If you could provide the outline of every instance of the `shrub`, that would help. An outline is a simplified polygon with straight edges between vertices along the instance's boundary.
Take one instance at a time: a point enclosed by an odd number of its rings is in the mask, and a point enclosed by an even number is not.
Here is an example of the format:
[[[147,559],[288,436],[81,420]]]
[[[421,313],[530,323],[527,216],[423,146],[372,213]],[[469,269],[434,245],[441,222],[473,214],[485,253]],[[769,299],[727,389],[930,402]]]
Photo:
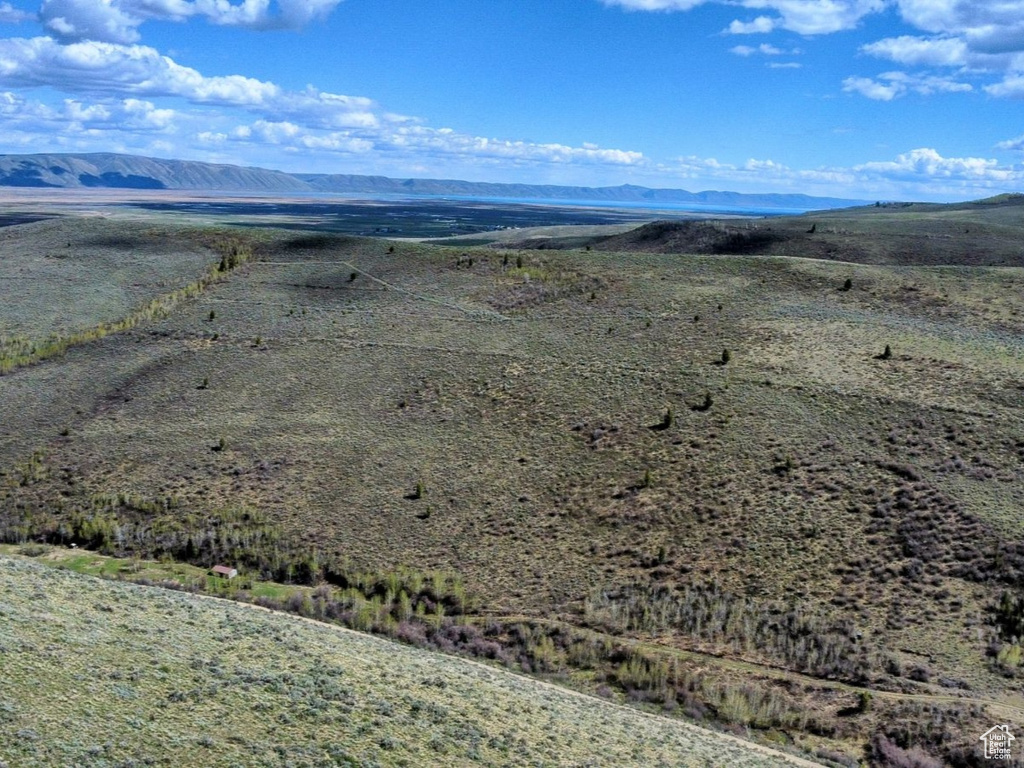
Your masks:
[[[673,425],[674,421],[674,414],[673,410],[671,406],[669,406],[666,411],[661,422],[660,427],[663,429],[668,429]]]
[[[870,691],[861,691],[858,696],[858,701],[857,710],[861,713],[866,713],[871,710],[872,698]]]
[[[728,364],[731,359],[731,352],[727,349],[723,349],[721,356],[721,361],[722,365]]]
[[[872,742],[872,755],[880,765],[896,768],[941,768],[942,763],[916,747],[905,750],[900,747],[882,734],[877,734]]]
[[[713,404],[713,398],[710,392],[706,392],[704,398],[703,403],[696,405],[692,406],[692,410],[697,411],[706,411],[710,410]]]

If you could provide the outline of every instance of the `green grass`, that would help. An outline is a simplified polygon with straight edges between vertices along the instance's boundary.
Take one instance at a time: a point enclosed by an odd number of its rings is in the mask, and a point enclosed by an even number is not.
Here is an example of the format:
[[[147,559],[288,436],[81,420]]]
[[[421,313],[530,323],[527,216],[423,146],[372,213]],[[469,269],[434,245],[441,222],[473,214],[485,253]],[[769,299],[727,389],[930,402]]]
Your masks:
[[[788,765],[786,758],[759,754],[719,735],[558,690],[496,670],[359,635],[222,602],[212,602],[165,591],[91,579],[22,560],[0,557],[0,648],[3,652],[5,685],[0,693],[0,759],[17,766],[141,764],[179,766],[476,765],[569,765],[595,761],[611,765]]]
[[[922,664],[939,691],[966,685],[978,696],[1015,696],[1015,685],[985,654],[996,631],[984,618],[1021,565],[1011,555],[999,565],[987,543],[1019,531],[1024,498],[1020,444],[1024,273],[1018,269],[870,266],[792,258],[563,251],[509,251],[511,265],[522,255],[530,281],[503,263],[503,251],[466,249],[474,264],[448,248],[353,239],[258,231],[260,258],[160,318],[68,351],[65,356],[0,378],[6,424],[0,430],[0,523],[12,528],[29,517],[65,520],[96,496],[130,494],[151,504],[178,499],[169,511],[147,506],[107,510],[134,530],[159,517],[201,518],[227,506],[253,508],[274,525],[281,550],[296,556],[315,550],[366,571],[455,571],[483,614],[555,617],[579,626],[591,595],[641,585],[672,591],[709,583],[752,600],[755,614],[776,605],[808,606],[827,628],[850,623],[881,661],[868,671],[873,685],[920,690],[909,674]],[[734,654],[772,665],[787,661],[783,651],[679,632],[658,632],[657,643]],[[421,480],[428,493],[421,499],[406,498]],[[712,393],[710,410],[692,409]],[[890,343],[892,360],[874,359]],[[659,427],[671,406],[672,425]]]

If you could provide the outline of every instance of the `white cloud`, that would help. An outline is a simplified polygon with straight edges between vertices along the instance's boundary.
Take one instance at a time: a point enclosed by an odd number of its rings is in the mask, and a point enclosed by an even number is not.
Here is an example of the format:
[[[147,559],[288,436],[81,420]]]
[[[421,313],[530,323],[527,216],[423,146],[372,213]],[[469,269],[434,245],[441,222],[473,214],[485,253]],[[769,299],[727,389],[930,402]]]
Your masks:
[[[996,146],[998,149],[1018,151],[1024,151],[1024,134],[1015,138],[999,142]]]
[[[944,158],[933,148],[921,148],[899,155],[894,161],[880,162],[870,162],[854,167],[853,171],[870,176],[876,175],[890,179],[922,179],[957,180],[973,182],[981,181],[1002,184],[1009,182],[1018,184],[1024,180],[1024,171],[1020,168],[1000,166],[996,160],[970,157],[966,158]]]
[[[72,137],[85,133],[124,134],[157,133],[173,133],[180,116],[175,110],[158,108],[151,102],[137,99],[110,99],[94,102],[86,102],[75,99],[65,99],[57,105],[48,105],[36,100],[30,100],[11,92],[0,92],[0,124],[5,132],[15,130],[44,132]]]
[[[968,47],[965,41],[955,38],[930,38],[914,36],[902,36],[894,38],[887,38],[862,46],[861,50],[871,55],[908,65],[943,66],[960,66],[967,62]]]
[[[1020,0],[992,0],[985,2],[974,0],[898,0],[898,6],[903,19],[915,27],[932,33],[958,36],[967,41],[972,50],[985,53],[999,53],[1024,50],[1024,2]]]
[[[777,13],[778,17],[773,26],[806,35],[827,34],[854,28],[864,16],[884,10],[887,4],[886,0],[740,0],[739,4],[752,9],[767,9]]]
[[[906,66],[940,69],[956,68],[958,74],[969,73],[976,79],[989,78],[990,82],[979,86],[991,96],[1006,98],[1024,98],[1024,0],[705,0],[721,5],[742,7],[760,13],[751,19],[734,19],[723,32],[727,34],[763,34],[785,30],[809,36],[828,34],[856,28],[867,16],[896,11],[908,25],[923,33],[884,38],[861,46],[861,52]],[[908,74],[915,84],[886,81],[884,77],[850,76],[844,82],[844,89],[878,100],[892,100],[911,91],[923,94],[972,90],[965,83],[932,71]],[[687,11],[701,3],[691,0],[601,0],[607,5],[615,5],[633,10],[664,11]],[[736,46],[730,50],[739,55],[752,55],[751,46]]]
[[[33,14],[28,13],[15,8],[8,2],[0,2],[0,23],[6,23],[15,24],[35,18]]]
[[[314,150],[332,153],[369,154],[394,161],[398,159],[411,160],[428,158],[434,161],[446,158],[464,161],[503,161],[518,165],[595,165],[629,167],[644,166],[647,161],[640,152],[602,148],[590,142],[576,148],[561,144],[503,140],[462,134],[451,129],[406,124],[395,126],[385,126],[376,131],[326,130],[285,121],[258,120],[251,124],[239,125],[225,132],[202,131],[196,135],[205,144],[221,144],[227,141],[292,149]]]
[[[868,199],[971,199],[1024,188],[1024,165],[1001,165],[993,159],[971,157],[946,158],[933,148],[920,148],[898,155],[894,160],[869,162],[849,167],[823,167],[811,169],[795,169],[771,159],[750,159],[740,164],[725,163],[713,158],[684,157],[660,168],[664,172],[697,184],[753,191],[788,191]],[[1024,148],[1024,136],[1016,141]]]
[[[958,81],[952,78],[930,75],[909,74],[901,71],[880,73],[876,79],[852,76],[843,81],[844,92],[858,93],[872,100],[889,101],[913,92],[922,95],[931,95],[937,93],[967,92],[974,89],[971,84]]]
[[[641,152],[601,148],[592,144],[576,147],[555,143],[539,143],[478,137],[425,126],[415,119],[384,112],[370,99],[323,92],[312,87],[290,92],[271,82],[235,75],[207,77],[146,46],[86,41],[62,46],[50,38],[0,40],[0,85],[11,87],[55,87],[68,92],[106,97],[90,108],[70,99],[64,119],[82,123],[108,120],[110,95],[126,95],[115,118],[128,126],[153,129],[170,125],[175,115],[171,110],[158,110],[144,98],[179,97],[200,108],[227,108],[228,113],[213,111],[209,119],[224,122],[233,107],[258,116],[254,122],[234,127],[207,125],[194,133],[199,141],[209,144],[230,140],[287,148],[345,152],[422,153],[427,155],[503,159],[518,163],[636,165],[646,162]]]
[[[988,85],[983,88],[991,96],[1000,97],[1015,98],[1019,99],[1024,98],[1024,73],[1015,73],[1008,74],[998,83]]]
[[[606,6],[619,6],[628,10],[645,11],[686,11],[703,4],[709,0],[601,0]]]
[[[772,31],[776,25],[776,21],[766,16],[759,16],[748,22],[742,22],[734,19],[724,31],[729,34],[764,34]]]
[[[890,101],[905,91],[900,86],[892,83],[882,83],[870,78],[852,76],[843,80],[843,90],[847,92],[855,92],[873,100]]]
[[[269,0],[243,0],[237,5],[225,0],[43,0],[39,18],[47,30],[64,42],[89,40],[122,44],[136,42],[141,39],[137,27],[149,19],[182,21],[192,17],[202,17],[215,24],[260,30],[273,29],[299,29],[315,19],[328,15],[341,0],[278,0],[274,6]]]
[[[281,95],[281,89],[274,84],[240,76],[203,77],[197,70],[182,66],[150,47],[137,45],[130,46],[91,41],[62,45],[47,36],[32,39],[16,38],[0,40],[0,84],[16,87],[35,87],[52,86],[65,91],[84,93],[114,93],[153,96],[179,96],[198,103],[250,106],[264,105]]]
[[[746,57],[756,54],[772,56],[783,55],[784,51],[767,43],[763,43],[756,47],[741,45],[733,47],[730,51],[735,54]]]
[[[636,11],[687,11],[706,2],[712,2],[774,12],[777,16],[760,16],[750,21],[735,21],[727,28],[728,32],[736,34],[762,33],[780,28],[807,35],[825,34],[855,27],[864,16],[884,10],[889,0],[602,0],[605,5],[617,6]]]

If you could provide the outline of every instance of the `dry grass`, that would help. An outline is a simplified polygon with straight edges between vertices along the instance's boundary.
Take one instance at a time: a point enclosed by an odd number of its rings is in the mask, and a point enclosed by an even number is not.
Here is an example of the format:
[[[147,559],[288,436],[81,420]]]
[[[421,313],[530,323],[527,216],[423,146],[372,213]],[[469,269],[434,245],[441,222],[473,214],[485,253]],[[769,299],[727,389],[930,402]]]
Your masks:
[[[286,617],[149,588],[105,582],[19,560],[0,557],[0,649],[3,653],[5,685],[0,693],[0,760],[14,766],[105,765],[229,766],[428,765],[792,765],[786,758],[761,754],[716,734],[576,695],[489,668]]]
[[[708,582],[762,606],[807,604],[823,627],[853,626],[881,662],[866,672],[877,685],[918,687],[909,674],[922,665],[934,686],[1002,697],[1014,685],[985,653],[996,636],[989,609],[1020,574],[1021,444],[1021,273],[1016,269],[870,267],[783,258],[444,249],[387,242],[263,232],[260,257],[167,317],[71,350],[63,359],[0,377],[0,401],[11,416],[0,429],[0,522],[76,508],[94,495],[128,493],[151,500],[175,497],[190,514],[242,503],[257,509],[282,530],[282,547],[295,553],[315,549],[367,569],[415,568],[458,572],[484,613],[552,616],[580,624],[588,596],[637,584],[673,591]],[[657,638],[666,645],[733,649],[730,642],[675,630]],[[768,649],[743,649],[751,659],[780,663]],[[672,426],[653,430],[672,406]],[[712,408],[694,411],[708,393]],[[894,357],[875,359],[889,343]],[[422,499],[407,498],[422,481]]]

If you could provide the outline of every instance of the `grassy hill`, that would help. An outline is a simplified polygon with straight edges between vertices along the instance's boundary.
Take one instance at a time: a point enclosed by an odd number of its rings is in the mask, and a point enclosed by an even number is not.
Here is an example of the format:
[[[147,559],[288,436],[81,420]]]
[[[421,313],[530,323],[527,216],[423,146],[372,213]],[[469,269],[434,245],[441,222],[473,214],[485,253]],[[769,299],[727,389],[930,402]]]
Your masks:
[[[1024,195],[1005,195],[981,201],[951,205],[929,204],[890,204],[752,221],[655,222],[644,227],[612,237],[593,239],[593,247],[603,250],[672,253],[744,254],[791,256],[860,263],[904,265],[1024,266],[1024,256],[1018,243],[1024,217]]]
[[[104,581],[0,556],[0,655],[5,683],[0,694],[0,764],[25,768],[61,765],[92,766],[242,766],[431,765],[788,766],[801,762],[747,746],[733,738],[590,698],[470,662],[434,654],[339,629],[221,601],[212,601],[159,589]]]
[[[894,765],[917,749],[954,765],[979,765],[975,731],[994,717],[1024,726],[1020,686],[1022,536],[1024,271],[1016,267],[863,264],[756,254],[728,255],[620,251],[460,249],[271,230],[207,234],[163,225],[158,235],[142,230],[109,246],[111,257],[164,246],[198,254],[181,262],[177,285],[222,253],[245,252],[246,259],[159,314],[0,377],[5,423],[0,430],[0,537],[72,543],[115,554],[231,562],[250,573],[299,582],[325,581],[340,620],[439,647],[476,645],[505,663],[736,727],[805,749]],[[957,224],[875,209],[850,219],[881,244],[889,227],[949,227],[945,263],[977,264],[973,241],[954,228],[999,227],[977,209]],[[19,225],[18,238],[55,232],[73,253],[98,235],[69,220]],[[428,634],[454,614],[467,614],[488,632],[470,639]],[[435,589],[411,572],[443,573]],[[628,642],[644,656],[618,652]],[[742,666],[715,666],[716,655]]]

